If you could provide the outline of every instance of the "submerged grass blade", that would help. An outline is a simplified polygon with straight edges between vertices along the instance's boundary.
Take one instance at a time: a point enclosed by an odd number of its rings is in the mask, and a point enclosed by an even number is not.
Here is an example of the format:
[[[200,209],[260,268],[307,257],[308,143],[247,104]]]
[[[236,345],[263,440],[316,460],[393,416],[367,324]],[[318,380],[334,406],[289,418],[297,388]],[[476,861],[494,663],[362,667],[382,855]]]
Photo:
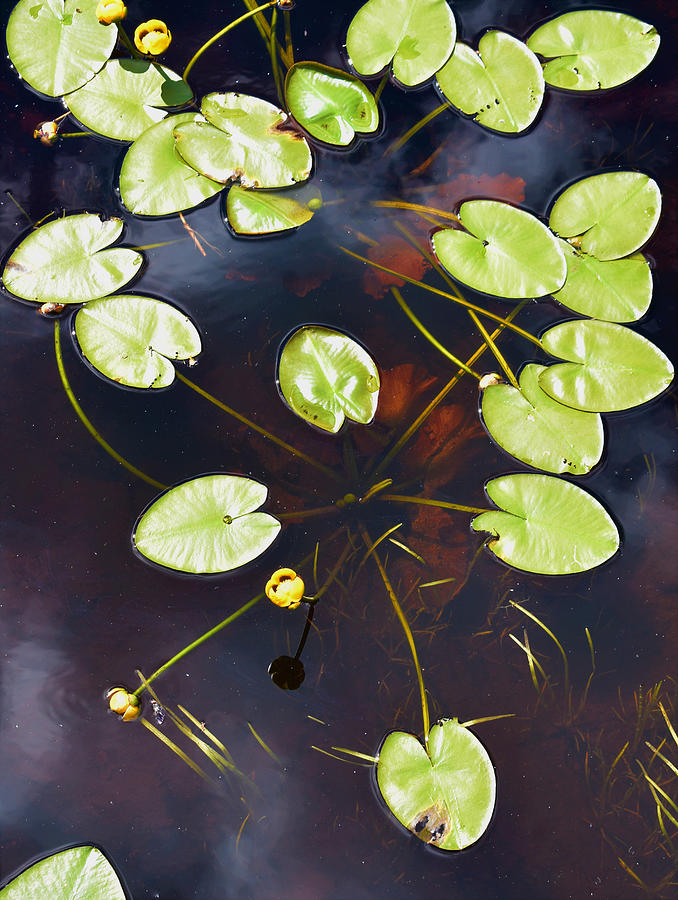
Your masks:
[[[488,511],[486,509],[457,504],[445,501],[395,494],[384,494],[381,499],[386,501],[408,503],[435,507],[452,510],[477,514]]]
[[[478,718],[459,723],[461,727],[469,728],[477,724],[493,721],[509,717],[515,717],[516,714],[500,714],[498,715],[483,717]]]
[[[486,343],[489,346],[497,361],[512,385],[516,390],[520,390],[518,382],[514,374],[503,355],[500,351],[490,335],[485,328],[474,311],[468,310],[469,315],[480,332]]]
[[[388,542],[398,547],[410,555],[418,561],[423,564],[425,564],[425,560],[418,554],[404,543],[393,538],[388,537]]]
[[[519,610],[535,622],[543,630],[546,632],[556,645],[561,655],[563,662],[565,689],[565,696],[569,697],[569,669],[567,657],[562,646],[552,631],[532,613],[514,601],[509,601],[511,605]]]
[[[423,117],[387,148],[383,154],[383,157],[393,154],[404,146],[411,138],[445,110],[450,108],[450,104],[445,102]]]
[[[148,720],[142,717],[140,720],[144,726],[170,749],[197,774],[202,778],[207,781],[211,780],[207,774],[180,748],[163,733],[149,722]]]
[[[248,726],[252,734],[256,740],[265,752],[282,768],[282,764],[279,758],[270,748],[264,741],[256,731],[250,722],[247,722]]]
[[[334,759],[345,763],[349,763],[351,761],[346,759],[321,748],[315,745],[311,745],[311,749],[312,749],[329,757]],[[360,765],[367,766],[373,764],[363,763],[351,763],[355,765]]]
[[[372,555],[377,547],[393,533],[400,528],[401,528],[403,523],[401,522],[389,529],[380,536],[366,552],[355,570],[354,577],[357,575],[371,555]]]
[[[342,752],[353,757],[364,760],[372,764],[376,764],[378,757],[362,753],[363,752],[356,751],[341,747],[332,746],[331,749],[338,752]]]

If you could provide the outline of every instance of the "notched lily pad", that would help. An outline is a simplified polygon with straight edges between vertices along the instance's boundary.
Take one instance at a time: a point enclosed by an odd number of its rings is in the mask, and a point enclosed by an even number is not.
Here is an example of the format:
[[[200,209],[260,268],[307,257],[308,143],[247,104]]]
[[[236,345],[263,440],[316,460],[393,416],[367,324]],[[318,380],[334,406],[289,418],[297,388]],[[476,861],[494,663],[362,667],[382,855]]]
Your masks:
[[[0,900],[37,900],[41,898],[52,900],[125,900],[127,895],[113,867],[102,851],[92,845],[82,845],[58,851],[32,864],[10,880],[0,891]]]
[[[182,360],[196,357],[201,351],[200,336],[195,326],[188,317],[170,304],[149,297],[129,295],[117,295],[90,302],[78,311],[75,320],[75,335],[83,355],[96,370],[116,383],[138,388],[163,388],[174,382],[175,372],[171,360]]]
[[[303,186],[294,190],[275,191],[249,190],[235,185],[229,189],[226,205],[227,220],[234,232],[240,235],[261,235],[277,233],[296,228],[309,221],[320,204],[320,192],[312,186]]]
[[[172,488],[159,496],[141,516],[136,525],[133,537],[134,544],[141,555],[162,566],[189,573],[202,574],[225,572],[239,567],[259,557],[276,538],[280,530],[280,522],[269,514],[255,511],[265,502],[269,490],[262,484],[244,476],[213,474],[198,477]]]

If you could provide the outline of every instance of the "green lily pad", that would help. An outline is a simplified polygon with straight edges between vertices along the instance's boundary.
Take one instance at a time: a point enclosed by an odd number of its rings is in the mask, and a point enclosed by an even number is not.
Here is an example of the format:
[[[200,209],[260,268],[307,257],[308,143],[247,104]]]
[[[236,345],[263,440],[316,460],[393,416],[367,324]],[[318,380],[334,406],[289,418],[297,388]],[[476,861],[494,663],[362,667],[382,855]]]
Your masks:
[[[648,66],[656,54],[660,41],[659,35],[654,27],[626,14],[604,10],[585,10],[565,13],[537,28],[530,36],[527,43],[531,50],[549,60],[544,67],[544,76],[547,83],[555,87],[570,90],[588,91],[614,87],[628,81]]]
[[[19,0],[9,19],[6,32],[6,38],[9,56],[20,76],[38,91],[53,97],[66,94],[82,86],[101,68],[111,55],[117,39],[117,28],[100,25],[95,13],[98,0]]]
[[[205,176],[224,184],[237,179],[243,187],[279,188],[292,185],[309,177],[312,166],[311,151],[305,138],[297,132],[280,130],[287,120],[287,114],[273,104],[255,97],[237,93],[212,93],[203,98],[201,108],[205,121],[200,118],[175,126],[174,133],[177,150],[186,163]]]
[[[560,241],[567,263],[567,278],[563,287],[552,296],[566,308],[588,317],[615,322],[632,322],[643,316],[648,309],[651,301],[653,288],[651,269],[645,257],[639,253],[621,259],[601,261],[580,251],[567,241]]]
[[[462,204],[458,215],[466,231],[450,228],[439,230],[433,236],[433,247],[440,262],[456,279],[475,289],[492,295],[515,299],[541,296],[552,293],[562,287],[566,276],[566,262],[556,238],[535,216],[503,202],[487,200],[472,200]]]
[[[133,141],[152,125],[166,117],[167,111],[161,107],[180,106],[190,101],[193,95],[189,86],[176,73],[155,63],[138,59],[120,59],[107,62],[103,69],[84,86],[70,94],[66,99],[70,111],[89,130],[117,140]]]
[[[120,174],[120,189],[122,201],[131,212],[140,215],[154,216],[169,215],[195,206],[223,190],[223,185],[206,178],[187,165],[176,152],[173,131],[178,125],[197,120],[199,114],[183,113],[168,117],[147,129],[129,148],[123,161]]]
[[[201,352],[200,334],[187,316],[168,303],[148,297],[131,295],[118,295],[93,301],[79,310],[75,319],[75,334],[80,348],[87,361],[104,376],[120,384],[138,388],[161,388],[173,383],[175,370],[171,360],[193,358]]]
[[[496,777],[489,755],[477,737],[455,719],[444,719],[430,729],[427,749],[414,735],[403,732],[392,732],[383,740],[377,763],[377,783],[382,796],[394,816],[421,840],[444,850],[461,850],[476,842],[486,830],[491,820],[496,800]]]
[[[570,361],[547,367],[539,376],[539,386],[556,400],[572,408],[597,412],[610,412],[632,408],[648,401],[663,392],[673,380],[673,364],[653,343],[629,329],[617,324],[592,320],[579,320],[559,324],[547,331],[541,339],[544,349],[552,355]]]
[[[228,223],[237,235],[259,235],[276,233],[299,227],[311,219],[320,200],[320,192],[314,187],[306,186],[290,191],[267,191],[246,189],[235,185],[230,188],[227,198],[227,215]],[[314,201],[313,208],[309,208],[309,201]]]
[[[577,475],[587,473],[600,459],[604,445],[604,432],[600,415],[572,409],[554,400],[539,387],[538,378],[545,367],[529,363],[521,372],[518,390],[508,383],[488,386],[482,393],[482,415],[485,426],[492,437],[504,450],[525,463],[553,473]]]
[[[89,844],[58,851],[34,863],[14,877],[0,891],[1,900],[36,900],[42,898],[53,900],[126,900],[126,893],[112,865],[99,849]]]
[[[347,335],[319,325],[308,325],[300,328],[285,342],[278,364],[278,381],[283,397],[295,413],[311,424],[334,434],[341,428],[345,417],[362,424],[367,424],[373,419],[377,406],[380,383],[379,374],[375,363],[363,347]]]
[[[551,211],[549,222],[551,229],[563,238],[577,238],[571,241],[583,251],[601,260],[611,260],[627,256],[635,252],[648,241],[655,229],[661,212],[661,193],[655,181],[640,172],[622,171],[595,175],[580,180],[565,190],[556,200]]]
[[[311,62],[300,62],[289,68],[285,83],[285,95],[288,108],[298,123],[312,136],[324,142],[337,146],[347,146],[352,142],[357,133],[367,134],[375,132],[379,124],[379,112],[373,96],[363,83],[353,76],[334,68]]]
[[[572,574],[589,570],[603,563],[618,550],[620,538],[616,526],[602,505],[591,495],[579,487],[559,478],[540,474],[513,474],[492,479],[486,486],[487,495],[500,509],[484,512],[473,519],[471,525],[475,531],[488,532],[494,537],[487,542],[488,548],[501,560],[515,568],[539,574],[556,575]]]
[[[538,114],[544,95],[544,80],[541,65],[532,51],[523,43],[510,35],[500,31],[488,31],[480,40],[477,53],[465,44],[458,43],[450,59],[437,74],[436,79],[440,91],[454,106],[486,127],[503,133],[518,133],[528,128]]]
[[[348,29],[346,47],[352,64],[358,73],[364,76],[378,74],[392,61],[393,76],[402,84],[412,86],[423,83],[439,70],[448,59],[454,47],[456,38],[456,25],[453,13],[445,0],[369,0],[356,13]]]
[[[52,302],[65,304],[86,302],[114,292],[129,282],[139,271],[143,258],[141,254],[131,249],[119,247],[103,250],[121,236],[123,221],[117,218],[102,220],[98,215],[85,213],[63,217],[37,228],[22,241],[10,257],[3,272],[3,282],[8,291],[21,298],[41,303]]]
[[[139,518],[133,536],[134,544],[141,555],[164,567],[189,573],[204,574],[230,571],[256,559],[270,546],[280,531],[280,522],[269,514],[255,511],[265,502],[268,491],[263,484],[243,476],[214,474],[197,477],[170,489],[156,499]]]

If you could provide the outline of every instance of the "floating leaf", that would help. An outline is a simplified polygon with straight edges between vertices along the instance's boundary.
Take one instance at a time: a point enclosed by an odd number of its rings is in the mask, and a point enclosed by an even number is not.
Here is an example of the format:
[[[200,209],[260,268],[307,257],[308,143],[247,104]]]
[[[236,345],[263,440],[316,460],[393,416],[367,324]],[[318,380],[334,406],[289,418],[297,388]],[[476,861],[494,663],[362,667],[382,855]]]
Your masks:
[[[549,60],[544,67],[544,77],[548,84],[562,89],[586,91],[617,86],[636,76],[653,60],[661,39],[654,27],[626,14],[604,10],[583,10],[563,14],[539,27],[532,33],[527,42],[530,49]]]
[[[265,502],[268,491],[263,484],[243,476],[216,474],[197,477],[172,488],[154,500],[137,522],[133,538],[137,550],[148,559],[165,567],[189,573],[204,574],[230,571],[252,561],[264,552],[276,538],[280,529],[280,522],[269,514],[255,511]]]
[[[99,849],[89,844],[58,851],[34,863],[14,877],[0,891],[0,900],[37,900],[41,898],[52,900],[126,900],[126,893],[112,865]]]
[[[542,296],[556,291],[563,285],[566,275],[565,258],[554,235],[533,215],[502,202],[487,200],[472,200],[461,204],[459,217],[466,231],[453,228],[438,230],[433,237],[434,250],[442,265],[458,280],[475,289],[492,295],[515,299]]]
[[[281,188],[309,178],[312,165],[311,151],[305,138],[297,132],[280,130],[287,120],[287,114],[273,104],[255,97],[237,93],[212,93],[203,98],[201,108],[205,121],[200,118],[176,126],[174,130],[177,151],[190,166],[207,177],[224,184],[236,179],[245,187]]]
[[[584,252],[603,260],[612,260],[632,254],[648,241],[655,229],[661,212],[661,194],[655,181],[640,172],[622,171],[595,175],[580,180],[565,190],[557,199],[551,211],[549,222],[551,228],[562,237],[579,239],[573,242]]]
[[[133,141],[152,125],[166,117],[167,113],[162,107],[180,106],[190,101],[193,95],[189,86],[176,73],[155,63],[138,59],[116,59],[108,62],[100,72],[84,86],[70,94],[66,99],[69,109],[87,129],[117,140]]]
[[[497,557],[515,568],[540,574],[555,575],[573,574],[594,568],[609,559],[619,548],[619,536],[616,526],[602,505],[591,495],[579,487],[556,477],[539,474],[514,474],[491,479],[486,486],[487,495],[500,509],[485,512],[475,517],[471,522],[473,530],[488,532],[494,536],[486,545]]]
[[[138,388],[159,388],[168,386],[175,378],[175,368],[169,360],[195,358],[201,351],[200,334],[187,316],[168,303],[147,297],[131,295],[117,295],[90,302],[78,311],[75,320],[75,334],[83,355],[95,369],[108,378],[120,384]]]
[[[357,133],[373,133],[379,125],[379,112],[374,98],[368,89],[356,78],[340,70],[310,62],[302,62],[294,65],[289,69],[285,84],[285,95],[288,108],[298,123],[310,134],[317,139],[336,146],[345,146],[351,143]]]
[[[635,407],[659,395],[673,380],[673,367],[670,361],[654,344],[631,330],[620,325],[592,320],[580,320],[562,323],[548,330],[540,339],[547,352],[568,362],[549,366],[539,376],[539,386],[559,402],[576,409],[598,412],[618,411]]]
[[[377,765],[377,780],[380,792],[391,812],[401,823],[423,841],[444,850],[461,850],[477,841],[486,830],[492,817],[496,799],[496,777],[489,755],[477,737],[455,719],[442,720],[431,728],[426,749],[414,735],[403,732],[393,732],[386,737],[380,749]]]
[[[557,474],[564,473],[575,475],[587,473],[600,459],[604,445],[604,433],[600,415],[572,409],[554,400],[539,387],[538,378],[544,367],[532,363],[523,368],[519,378],[520,391],[508,384],[490,385],[482,393],[482,415],[485,426],[495,441],[506,451],[525,463]]]
[[[12,12],[7,26],[6,37],[9,56],[20,76],[38,91],[54,97],[66,94],[82,86],[102,67],[113,51],[117,38],[117,29],[100,25],[95,13],[98,0],[20,0]]]
[[[309,201],[319,201],[320,193],[316,188],[304,187],[291,191],[266,191],[245,189],[235,185],[230,188],[227,198],[227,221],[237,235],[258,235],[275,233],[299,227],[311,219],[315,210],[309,207]]]
[[[367,76],[379,73],[392,61],[394,77],[401,83],[408,86],[420,85],[438,71],[448,59],[455,45],[456,25],[452,11],[445,0],[370,0],[357,11],[348,29],[346,47],[352,64],[359,74]]]
[[[195,206],[221,191],[223,186],[199,174],[182,160],[176,152],[173,131],[178,125],[197,121],[198,115],[193,113],[184,113],[169,117],[147,129],[128,150],[123,161],[120,174],[120,191],[123,202],[131,212],[139,215],[158,216],[172,214]]]
[[[283,397],[295,413],[311,424],[335,434],[342,426],[345,417],[362,424],[367,424],[373,419],[377,406],[380,381],[376,365],[365,349],[348,335],[317,325],[302,326],[288,339],[281,353],[278,366],[278,380]]]
[[[142,255],[134,250],[120,247],[105,249],[122,234],[123,222],[119,218],[101,219],[98,215],[83,213],[64,217],[48,223],[34,230],[19,245],[9,258],[3,273],[3,281],[6,288],[18,297],[36,302],[81,303],[110,294],[128,283],[138,272],[143,259]]]
[[[538,59],[524,43],[501,31],[489,31],[480,40],[477,53],[465,44],[458,43],[451,58],[436,76],[438,87],[446,98],[456,107],[486,127],[500,132],[517,133],[526,129],[534,121],[542,104],[544,92],[544,79]]]

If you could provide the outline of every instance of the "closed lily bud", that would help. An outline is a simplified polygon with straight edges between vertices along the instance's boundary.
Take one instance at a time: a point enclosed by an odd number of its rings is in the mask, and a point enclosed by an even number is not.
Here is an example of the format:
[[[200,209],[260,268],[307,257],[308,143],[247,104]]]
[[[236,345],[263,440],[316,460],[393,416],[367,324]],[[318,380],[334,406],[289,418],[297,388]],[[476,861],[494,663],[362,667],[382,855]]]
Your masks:
[[[266,585],[265,592],[267,597],[274,603],[282,608],[296,609],[300,604],[303,598],[305,587],[303,581],[294,570],[287,568],[282,568],[273,573]]]
[[[165,23],[159,20],[153,19],[139,25],[135,31],[134,38],[135,45],[140,52],[156,56],[162,54],[169,46],[171,42],[171,34]]]
[[[141,707],[139,699],[133,694],[129,692],[123,687],[118,686],[112,688],[108,691],[106,696],[108,700],[110,709],[123,719],[124,722],[135,720],[140,715]]]
[[[51,146],[58,140],[58,123],[54,121],[46,121],[39,124],[34,131],[33,136],[35,139],[39,139],[44,145]]]
[[[108,25],[120,21],[125,18],[127,11],[125,4],[120,0],[102,0],[97,5],[95,13],[99,22],[104,25]]]

